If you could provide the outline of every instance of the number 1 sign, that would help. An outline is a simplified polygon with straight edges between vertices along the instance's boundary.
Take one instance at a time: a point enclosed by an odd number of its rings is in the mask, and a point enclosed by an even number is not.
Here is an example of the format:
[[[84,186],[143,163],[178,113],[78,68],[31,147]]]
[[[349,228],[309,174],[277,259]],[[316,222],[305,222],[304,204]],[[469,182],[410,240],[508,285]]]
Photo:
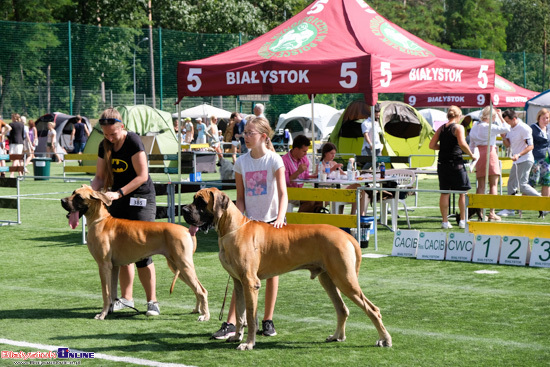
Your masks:
[[[501,237],[497,235],[477,235],[475,238],[475,244],[473,253],[472,262],[493,264],[497,264],[499,252],[500,249]]]

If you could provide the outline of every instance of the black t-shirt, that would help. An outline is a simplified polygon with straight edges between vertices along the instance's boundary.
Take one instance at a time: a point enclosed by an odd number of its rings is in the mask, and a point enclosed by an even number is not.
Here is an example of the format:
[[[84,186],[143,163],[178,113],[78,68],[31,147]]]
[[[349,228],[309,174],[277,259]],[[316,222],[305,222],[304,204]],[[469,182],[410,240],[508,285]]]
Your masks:
[[[9,124],[12,129],[9,134],[9,143],[12,144],[23,144],[24,142],[24,124],[20,122],[13,122]]]
[[[84,123],[80,122],[74,124],[75,133],[75,137],[74,141],[78,143],[85,143],[87,140],[87,136],[85,131],[85,127]]]
[[[144,146],[139,136],[135,133],[129,131],[123,144],[119,151],[112,151],[112,164],[114,180],[113,184],[112,191],[116,191],[124,186],[134,179],[137,175],[132,163],[132,156],[141,151],[145,151]],[[114,202],[129,201],[130,196],[149,198],[155,196],[154,186],[150,176],[149,176],[147,181],[137,189],[131,193],[125,193],[125,196]],[[103,142],[99,143],[98,155],[100,158],[104,158],[104,153]]]

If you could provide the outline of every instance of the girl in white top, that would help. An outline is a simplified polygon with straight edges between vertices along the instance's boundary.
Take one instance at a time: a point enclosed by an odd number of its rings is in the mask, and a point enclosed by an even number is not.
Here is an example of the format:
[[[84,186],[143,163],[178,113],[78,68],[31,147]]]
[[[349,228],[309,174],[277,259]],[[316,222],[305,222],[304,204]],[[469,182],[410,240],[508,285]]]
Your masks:
[[[219,160],[223,159],[223,152],[220,146],[219,130],[217,124],[217,117],[215,116],[211,116],[211,122],[205,133],[209,138],[211,147],[218,153],[218,156]]]
[[[510,126],[503,120],[500,109],[493,109],[492,118],[490,118],[491,114],[491,107],[488,106],[483,109],[480,117],[481,121],[477,122],[472,128],[470,132],[470,142],[469,146],[473,152],[477,146],[479,153],[479,159],[476,165],[476,177],[478,182],[476,192],[478,194],[485,194],[488,136],[489,138],[489,121],[492,120],[490,137],[489,142],[490,151],[489,164],[489,194],[494,195],[498,193],[497,187],[500,174],[500,167],[498,157],[496,150],[496,140],[498,135],[505,134],[510,131]],[[501,221],[501,219],[495,212],[494,208],[491,208],[487,220]]]
[[[234,167],[237,196],[236,205],[242,213],[246,213],[247,218],[270,223],[276,228],[281,228],[286,225],[285,216],[288,204],[288,199],[286,187],[284,163],[281,157],[275,152],[270,139],[273,133],[268,120],[262,117],[257,117],[246,124],[243,133],[245,143],[249,151],[237,159]],[[264,335],[269,336],[276,335],[272,320],[278,288],[278,277],[266,279],[265,311],[262,326]],[[228,324],[235,325],[236,319],[234,293],[233,295],[228,314],[228,321],[222,325],[222,329]]]

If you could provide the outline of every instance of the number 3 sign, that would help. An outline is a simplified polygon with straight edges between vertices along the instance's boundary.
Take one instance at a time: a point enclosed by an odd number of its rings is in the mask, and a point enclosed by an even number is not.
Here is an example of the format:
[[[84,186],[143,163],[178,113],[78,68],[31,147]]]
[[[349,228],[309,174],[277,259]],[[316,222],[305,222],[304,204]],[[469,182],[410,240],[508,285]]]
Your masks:
[[[529,266],[540,267],[550,267],[550,239],[546,238],[534,238],[532,245],[532,251]]]

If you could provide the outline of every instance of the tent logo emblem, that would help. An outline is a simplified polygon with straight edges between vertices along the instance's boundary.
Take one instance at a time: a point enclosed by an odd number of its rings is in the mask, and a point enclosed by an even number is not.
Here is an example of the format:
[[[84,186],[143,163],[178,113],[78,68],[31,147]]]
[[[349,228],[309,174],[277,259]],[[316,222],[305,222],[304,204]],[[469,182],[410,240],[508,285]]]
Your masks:
[[[309,16],[278,33],[273,36],[271,41],[264,44],[258,51],[259,56],[268,59],[275,57],[287,57],[300,54],[308,51],[317,46],[318,42],[322,42],[328,32],[327,24],[322,20],[313,16]]]
[[[514,92],[515,90],[515,88],[509,84],[504,80],[495,76],[495,87],[502,90],[510,92]]]
[[[377,16],[373,18],[372,17],[370,26],[373,33],[377,36],[381,38],[384,43],[404,53],[411,55],[421,56],[423,57],[434,56],[434,54],[419,45],[400,32],[390,24],[383,18],[379,16]]]

